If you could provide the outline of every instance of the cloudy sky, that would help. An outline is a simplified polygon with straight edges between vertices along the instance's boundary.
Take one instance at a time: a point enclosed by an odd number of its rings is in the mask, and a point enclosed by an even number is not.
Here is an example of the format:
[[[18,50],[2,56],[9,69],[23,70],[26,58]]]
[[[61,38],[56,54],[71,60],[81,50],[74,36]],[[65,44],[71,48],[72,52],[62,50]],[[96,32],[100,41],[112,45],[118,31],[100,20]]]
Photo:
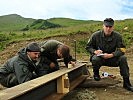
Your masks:
[[[120,20],[128,18],[133,18],[133,0],[0,0],[0,16],[1,16],[9,14],[18,14],[22,16],[23,17],[28,18],[43,19],[47,19],[55,17],[62,17],[75,19],[88,20],[102,20],[108,17],[111,17],[115,19],[116,20]]]

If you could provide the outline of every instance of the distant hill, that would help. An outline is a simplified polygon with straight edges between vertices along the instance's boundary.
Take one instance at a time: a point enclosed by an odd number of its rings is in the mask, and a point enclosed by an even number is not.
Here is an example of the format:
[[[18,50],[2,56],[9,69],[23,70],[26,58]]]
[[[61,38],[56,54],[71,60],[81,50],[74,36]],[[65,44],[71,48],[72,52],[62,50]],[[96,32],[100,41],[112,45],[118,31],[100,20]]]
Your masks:
[[[69,18],[52,18],[44,20],[45,19],[39,19],[25,18],[19,15],[15,14],[12,14],[8,15],[0,16],[0,32],[5,31],[19,31],[23,29],[23,30],[36,29],[34,30],[39,29],[43,29],[44,31],[44,29],[60,27],[71,27],[81,25],[82,28],[82,25],[91,25],[90,28],[92,25],[93,24],[98,24],[96,25],[98,26],[92,27],[94,29],[95,27],[99,27],[98,25],[101,24],[102,24],[101,21],[91,20],[77,20]],[[133,23],[132,24],[133,20],[133,19],[126,19],[124,20],[119,20],[115,21],[116,24],[115,28],[119,31],[123,30],[123,28],[128,27],[128,30],[132,30],[133,28],[132,29]]]
[[[35,29],[36,30],[41,29],[45,30],[43,29],[54,28],[61,27],[61,25],[52,23],[47,21],[48,20],[38,19],[39,20],[35,20],[31,25],[27,25],[26,27],[21,30],[24,31]]]
[[[0,31],[10,31],[19,30],[23,28],[27,25],[32,23],[35,19],[29,18],[25,18],[19,15],[15,14],[12,14],[8,15],[0,16]]]
[[[88,24],[100,22],[100,21],[86,20],[77,20],[69,18],[52,18],[48,19],[48,21],[53,23],[58,24],[62,26],[73,26],[83,24]]]
[[[78,20],[67,18],[51,18],[46,20],[42,19],[35,19],[29,18],[25,18],[19,15],[15,14],[12,14],[8,15],[0,16],[0,31],[18,31],[22,30],[37,29],[45,29],[59,27],[63,26],[64,27],[79,25],[84,24],[90,24],[99,22],[100,21],[86,20]]]
[[[72,26],[84,24],[89,24],[98,22],[100,21],[96,21],[88,20],[90,21],[84,20],[78,20],[67,18],[52,18],[45,20],[41,19],[35,20],[31,25],[27,25],[24,29],[21,30],[37,29],[46,29],[50,28],[65,27]]]

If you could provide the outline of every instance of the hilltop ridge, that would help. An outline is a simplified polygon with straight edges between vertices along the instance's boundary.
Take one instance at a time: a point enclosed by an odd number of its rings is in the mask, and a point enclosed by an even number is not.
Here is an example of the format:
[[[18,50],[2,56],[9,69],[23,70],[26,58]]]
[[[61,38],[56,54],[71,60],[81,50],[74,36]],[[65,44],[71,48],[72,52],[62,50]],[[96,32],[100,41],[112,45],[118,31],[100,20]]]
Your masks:
[[[37,19],[29,18],[25,18],[17,14],[10,14],[8,15],[0,16],[0,31],[19,31],[23,29],[27,28],[27,26],[31,29],[43,29],[51,28],[51,25],[53,29],[53,26],[57,26],[57,27],[61,26],[64,27],[65,25],[65,27],[77,25],[81,24],[85,24],[98,22],[100,21],[84,20],[78,20],[67,18],[58,18],[42,19]],[[34,27],[29,27],[34,23],[35,23],[37,24],[36,25],[34,24]],[[38,22],[39,21],[43,22],[40,25],[40,23],[36,23],[36,22]],[[40,27],[42,28],[39,27],[42,26],[46,27],[44,28]],[[39,26],[37,28],[35,26]]]

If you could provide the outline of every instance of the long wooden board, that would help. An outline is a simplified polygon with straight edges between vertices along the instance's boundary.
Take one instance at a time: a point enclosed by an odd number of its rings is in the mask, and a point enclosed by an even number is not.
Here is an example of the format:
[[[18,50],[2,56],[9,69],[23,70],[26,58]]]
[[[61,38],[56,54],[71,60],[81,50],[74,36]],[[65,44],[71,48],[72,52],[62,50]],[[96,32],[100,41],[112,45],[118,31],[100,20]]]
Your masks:
[[[13,87],[11,88],[6,89],[0,92],[0,100],[30,100],[28,99],[37,100],[41,100],[53,93],[57,93],[58,88],[56,87],[58,86],[57,81],[58,79],[66,74],[68,74],[68,76],[70,84],[69,90],[71,90],[76,87],[79,83],[82,83],[80,82],[84,80],[83,79],[79,81],[79,78],[80,80],[82,76],[83,78],[83,68],[86,67],[86,64],[81,63],[77,63],[75,67],[69,69],[65,67],[59,70],[49,74],[43,76],[32,80],[21,84]],[[78,79],[77,82],[77,84],[75,85],[76,82],[73,80],[75,80]],[[74,81],[75,83],[73,83]],[[62,84],[61,82],[60,84]]]

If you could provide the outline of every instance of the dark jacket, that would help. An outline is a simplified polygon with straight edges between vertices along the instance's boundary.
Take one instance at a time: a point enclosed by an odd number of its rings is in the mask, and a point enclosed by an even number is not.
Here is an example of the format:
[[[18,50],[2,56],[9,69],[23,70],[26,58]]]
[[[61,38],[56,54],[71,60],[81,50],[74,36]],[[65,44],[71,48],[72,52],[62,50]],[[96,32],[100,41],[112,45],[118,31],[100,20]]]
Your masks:
[[[42,55],[47,58],[46,62],[48,65],[52,62],[57,63],[57,59],[60,59],[57,54],[57,49],[59,45],[64,45],[64,44],[56,40],[47,40],[49,41],[45,41],[41,43],[40,44],[40,45],[42,49]],[[67,67],[68,63],[69,62],[72,60],[72,57],[73,56],[69,55],[65,58],[64,57],[64,62]]]
[[[25,47],[24,49],[22,49],[17,53],[19,54],[15,56],[8,60],[0,69],[0,74],[9,75],[7,74],[13,73],[15,74],[19,84],[30,80],[34,78],[35,74],[37,77],[43,75],[43,69],[42,65],[43,66],[41,62],[43,62],[43,59],[40,58],[40,61],[38,65],[34,65],[36,64],[28,58]]]
[[[86,48],[87,51],[92,55],[93,55],[95,50],[101,49],[103,52],[104,53],[113,53],[114,55],[114,57],[118,57],[124,54],[125,52],[125,46],[122,40],[122,38],[120,34],[116,32],[113,31],[111,35],[112,36],[105,36],[103,31],[98,31],[93,34],[92,35],[88,41]]]

